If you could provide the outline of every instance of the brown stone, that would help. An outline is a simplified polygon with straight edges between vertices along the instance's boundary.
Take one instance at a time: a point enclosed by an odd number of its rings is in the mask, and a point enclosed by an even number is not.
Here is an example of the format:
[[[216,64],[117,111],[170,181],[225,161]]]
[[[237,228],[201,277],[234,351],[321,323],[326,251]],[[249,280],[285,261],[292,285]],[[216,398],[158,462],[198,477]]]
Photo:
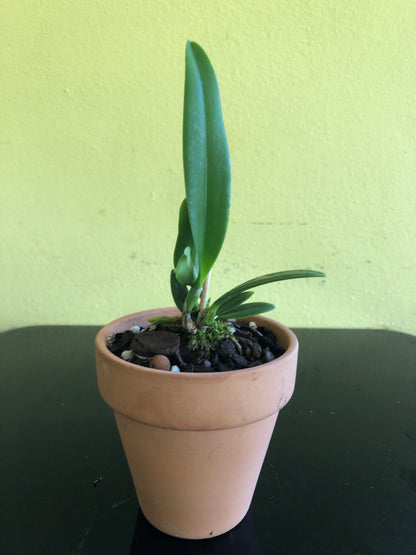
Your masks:
[[[255,342],[253,343],[252,352],[252,356],[253,360],[259,359],[261,357],[262,353],[262,349],[259,343]]]
[[[170,361],[168,357],[164,355],[154,355],[149,361],[149,367],[151,368],[168,371],[171,369],[171,365]]]
[[[137,354],[143,356],[150,356],[158,354],[166,356],[179,353],[180,337],[173,333],[165,331],[153,331],[151,332],[143,332],[135,335],[130,348]]]

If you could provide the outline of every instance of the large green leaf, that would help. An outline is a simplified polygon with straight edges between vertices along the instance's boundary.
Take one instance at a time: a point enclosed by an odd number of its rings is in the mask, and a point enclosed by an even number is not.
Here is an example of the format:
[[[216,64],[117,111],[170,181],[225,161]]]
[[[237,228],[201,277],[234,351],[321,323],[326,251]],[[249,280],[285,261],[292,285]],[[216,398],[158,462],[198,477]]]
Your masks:
[[[220,251],[225,237],[228,221],[230,202],[231,176],[229,155],[222,115],[218,85],[214,71],[206,54],[198,44],[188,41],[186,48],[186,64],[183,133],[183,157],[187,204],[189,221],[199,261],[199,283],[202,284],[213,265]]]

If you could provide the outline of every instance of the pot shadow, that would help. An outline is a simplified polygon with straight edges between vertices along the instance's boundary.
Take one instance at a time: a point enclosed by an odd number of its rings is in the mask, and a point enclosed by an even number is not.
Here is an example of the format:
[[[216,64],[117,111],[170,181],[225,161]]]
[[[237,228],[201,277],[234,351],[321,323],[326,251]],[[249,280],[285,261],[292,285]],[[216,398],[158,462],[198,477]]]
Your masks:
[[[225,555],[260,555],[260,545],[258,540],[251,509],[238,525],[228,532],[210,539],[195,540],[183,539],[170,536],[160,531],[148,522],[141,511],[139,511],[129,555],[144,555],[156,553],[169,553],[169,555]]]

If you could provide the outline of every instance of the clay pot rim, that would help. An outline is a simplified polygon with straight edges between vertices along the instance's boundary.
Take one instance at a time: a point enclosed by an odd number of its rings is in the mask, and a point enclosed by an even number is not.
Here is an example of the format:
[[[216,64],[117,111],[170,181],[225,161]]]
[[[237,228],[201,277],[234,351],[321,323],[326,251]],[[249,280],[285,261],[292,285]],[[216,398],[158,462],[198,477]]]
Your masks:
[[[287,359],[291,358],[298,347],[298,341],[296,336],[292,330],[279,322],[270,318],[260,315],[240,319],[243,321],[255,321],[261,318],[262,324],[273,328],[277,325],[285,335],[288,341],[285,352],[275,360],[250,368],[245,368],[220,372],[202,372],[198,373],[180,372],[173,372],[150,368],[127,361],[115,355],[107,348],[106,339],[114,333],[118,332],[119,324],[148,313],[155,315],[171,316],[178,315],[179,311],[175,308],[169,307],[170,308],[152,309],[144,310],[126,315],[120,317],[110,322],[100,329],[95,338],[95,349],[100,352],[103,357],[116,362],[125,370],[150,373],[161,376],[170,376],[174,379],[205,379],[203,380],[218,378],[218,376],[236,375],[269,367],[275,364],[277,360],[283,363]],[[126,327],[123,331],[130,328]]]

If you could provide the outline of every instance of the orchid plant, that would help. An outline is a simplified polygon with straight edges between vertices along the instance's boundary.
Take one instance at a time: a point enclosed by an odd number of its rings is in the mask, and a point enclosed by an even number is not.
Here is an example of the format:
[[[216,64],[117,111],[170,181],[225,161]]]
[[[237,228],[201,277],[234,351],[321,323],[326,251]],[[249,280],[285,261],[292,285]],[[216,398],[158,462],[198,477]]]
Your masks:
[[[275,305],[264,302],[247,302],[253,295],[252,289],[265,284],[290,279],[326,276],[321,272],[310,270],[295,270],[275,272],[257,277],[236,286],[211,303],[208,295],[211,271],[223,245],[228,223],[231,192],[231,176],[229,152],[222,114],[219,90],[215,73],[207,55],[197,43],[188,41],[186,47],[186,62],[183,125],[183,160],[186,196],[180,207],[178,233],[173,259],[174,265],[170,279],[172,293],[175,304],[182,313],[181,322],[184,330],[194,337],[194,348],[200,348],[204,343],[204,337],[210,337],[209,342],[215,341],[215,334],[230,333],[229,320],[247,317],[273,310]],[[163,318],[163,323],[168,324],[173,319]]]

